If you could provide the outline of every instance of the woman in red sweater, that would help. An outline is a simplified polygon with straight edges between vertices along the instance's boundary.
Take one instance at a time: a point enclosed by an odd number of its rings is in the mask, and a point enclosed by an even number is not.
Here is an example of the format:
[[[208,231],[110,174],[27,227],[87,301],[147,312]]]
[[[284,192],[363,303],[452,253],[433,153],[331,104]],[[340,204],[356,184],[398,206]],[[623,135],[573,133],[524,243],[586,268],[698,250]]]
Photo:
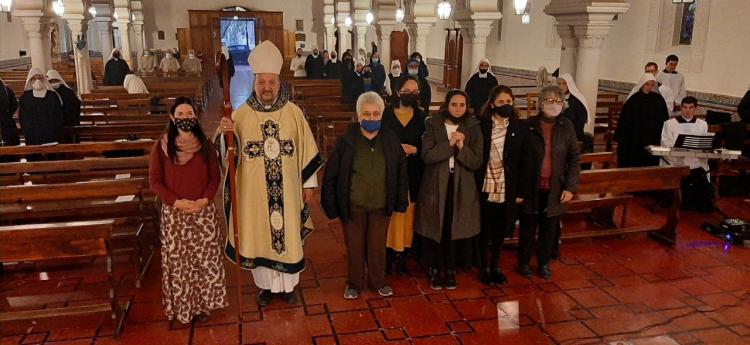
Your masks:
[[[150,188],[161,198],[162,281],[163,303],[169,321],[176,319],[182,323],[189,323],[196,315],[200,321],[208,320],[211,310],[227,307],[225,274],[221,256],[221,232],[218,213],[213,201],[221,179],[219,163],[213,148],[199,125],[192,102],[189,98],[178,97],[170,110],[170,121],[165,132],[152,150],[150,166]]]

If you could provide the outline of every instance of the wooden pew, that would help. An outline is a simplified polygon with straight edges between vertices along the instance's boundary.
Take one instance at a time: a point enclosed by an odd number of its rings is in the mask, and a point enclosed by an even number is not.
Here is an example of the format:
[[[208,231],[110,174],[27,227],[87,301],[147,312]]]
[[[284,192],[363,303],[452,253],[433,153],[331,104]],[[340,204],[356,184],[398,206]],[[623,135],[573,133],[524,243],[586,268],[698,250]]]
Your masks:
[[[0,226],[0,262],[5,263],[14,262],[64,260],[92,257],[105,257],[109,285],[108,302],[91,304],[79,306],[49,307],[44,309],[0,312],[0,322],[35,320],[43,318],[54,318],[108,312],[111,316],[115,337],[119,336],[125,316],[129,308],[129,302],[120,304],[117,286],[113,273],[113,252],[111,243],[112,235],[121,220],[107,219],[105,220],[69,222],[63,223],[39,223],[9,226]]]
[[[145,155],[136,157],[81,159],[4,163],[0,163],[0,186],[15,185],[21,185],[30,182],[34,184],[66,183],[98,179],[110,180],[120,176],[128,175],[128,179],[137,177],[148,178],[150,157]]]
[[[148,124],[128,124],[84,125],[64,128],[64,135],[71,137],[77,137],[82,142],[115,141],[113,140],[128,139],[135,135],[139,139],[143,138],[150,139],[158,139],[165,130],[165,124],[157,123],[150,123]]]
[[[0,218],[3,223],[11,225],[25,224],[43,221],[69,221],[96,220],[106,218],[128,218],[126,222],[112,233],[112,239],[116,246],[115,251],[119,253],[133,253],[133,265],[136,287],[139,287],[155,251],[154,241],[150,241],[149,250],[144,249],[145,236],[144,226],[148,217],[153,217],[153,213],[149,214],[144,196],[147,180],[143,178],[129,178],[54,184],[0,186]]]
[[[575,210],[575,200],[580,200],[585,195],[619,194],[658,191],[668,191],[672,193],[673,201],[667,212],[666,222],[660,226],[633,226],[599,230],[589,230],[577,232],[563,232],[562,239],[591,238],[643,232],[648,232],[651,238],[673,246],[675,245],[677,238],[677,223],[679,219],[679,209],[681,202],[680,186],[682,178],[689,175],[689,167],[647,167],[645,168],[626,168],[587,170],[581,172],[578,192],[570,206]],[[514,238],[505,241],[510,244],[517,244],[519,238]]]
[[[150,139],[142,139],[144,140],[115,142],[99,142],[72,144],[42,145],[6,146],[0,147],[0,157],[13,157],[19,159],[38,154],[44,159],[49,155],[55,155],[68,159],[88,157],[100,157],[116,155],[123,153],[140,152],[138,155],[149,154],[154,145],[155,141]]]

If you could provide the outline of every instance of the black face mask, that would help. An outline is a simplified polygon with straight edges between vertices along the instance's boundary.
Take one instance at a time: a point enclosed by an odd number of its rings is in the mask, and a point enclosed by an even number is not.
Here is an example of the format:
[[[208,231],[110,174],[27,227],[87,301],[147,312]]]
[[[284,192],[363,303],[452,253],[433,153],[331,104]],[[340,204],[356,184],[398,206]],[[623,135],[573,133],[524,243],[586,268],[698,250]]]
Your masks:
[[[399,96],[401,104],[404,106],[415,108],[418,107],[419,101],[419,95],[417,94],[400,94]]]
[[[197,119],[195,118],[175,118],[174,121],[175,126],[179,129],[186,132],[190,132],[197,124]]]
[[[455,125],[457,125],[461,123],[468,115],[466,114],[462,115],[464,116],[456,117],[451,114],[452,113],[446,112],[446,114],[445,118],[450,122]]]
[[[297,56],[300,57],[301,57],[302,54],[301,53],[297,53]]]
[[[116,59],[120,59],[121,55],[119,53],[115,53],[114,55],[113,53],[113,57]]]
[[[488,69],[479,69],[479,71],[481,74],[485,74],[488,73]]]
[[[497,107],[493,107],[492,112],[494,114],[499,116],[503,118],[507,118],[511,117],[514,113],[515,111],[513,106],[508,104],[507,104]]]

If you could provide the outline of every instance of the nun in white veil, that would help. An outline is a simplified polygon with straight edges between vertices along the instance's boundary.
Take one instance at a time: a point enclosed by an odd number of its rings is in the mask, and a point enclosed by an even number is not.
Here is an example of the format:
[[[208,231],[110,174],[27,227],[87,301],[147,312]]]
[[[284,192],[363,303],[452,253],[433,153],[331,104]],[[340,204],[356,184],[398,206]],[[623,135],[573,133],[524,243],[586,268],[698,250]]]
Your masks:
[[[614,137],[618,144],[617,155],[619,167],[633,167],[656,166],[659,162],[659,158],[650,154],[644,147],[651,145],[660,145],[662,128],[664,123],[669,117],[665,100],[656,90],[658,86],[655,77],[649,73],[645,73],[636,84],[632,93],[623,105]]]
[[[63,136],[63,105],[62,100],[58,93],[49,85],[45,74],[40,68],[32,68],[28,74],[23,94],[20,98],[19,107],[19,116],[26,145],[38,145],[55,142],[60,142]]]
[[[561,115],[566,117],[573,123],[578,141],[581,141],[584,135],[584,128],[589,118],[592,114],[587,101],[585,97],[577,87],[573,78],[570,74],[564,73],[557,80],[557,85],[563,90],[565,103],[565,108]]]

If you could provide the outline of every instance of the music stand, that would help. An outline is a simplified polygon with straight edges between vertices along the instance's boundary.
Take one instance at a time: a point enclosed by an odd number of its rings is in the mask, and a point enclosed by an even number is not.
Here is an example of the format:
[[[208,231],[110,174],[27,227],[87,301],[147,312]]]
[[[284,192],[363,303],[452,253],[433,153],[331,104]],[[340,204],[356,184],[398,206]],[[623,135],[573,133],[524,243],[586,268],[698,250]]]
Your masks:
[[[682,149],[711,151],[719,148],[721,144],[721,138],[717,136],[713,135],[713,132],[703,135],[679,134],[675,143],[674,148],[677,149]]]

